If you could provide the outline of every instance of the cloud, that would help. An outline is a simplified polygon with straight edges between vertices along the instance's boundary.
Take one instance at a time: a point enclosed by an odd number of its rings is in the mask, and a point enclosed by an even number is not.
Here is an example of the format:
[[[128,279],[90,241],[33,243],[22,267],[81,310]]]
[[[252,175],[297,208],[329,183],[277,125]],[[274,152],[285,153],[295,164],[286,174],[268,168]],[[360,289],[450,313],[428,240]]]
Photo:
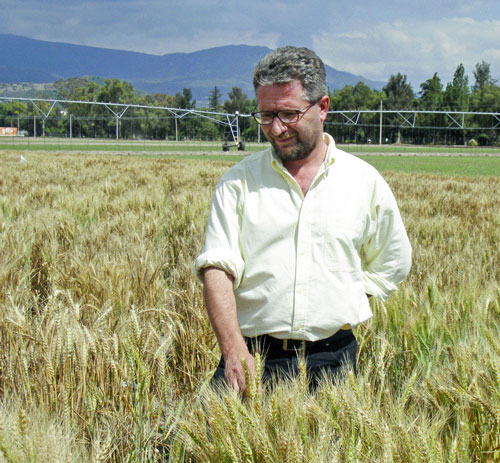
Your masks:
[[[500,74],[500,44],[497,39],[500,35],[500,21],[492,20],[479,20],[467,17],[457,17],[438,20],[425,20],[415,21],[401,20],[380,23],[365,27],[362,33],[356,31],[330,32],[321,32],[315,35],[313,41],[315,50],[326,62],[333,67],[376,80],[387,81],[390,75],[399,72],[407,75],[415,90],[419,90],[419,85],[437,72],[444,83],[451,80],[458,64],[463,63],[469,73],[474,69],[475,64],[484,60],[490,63],[493,76]]]
[[[398,0],[380,0],[376,2],[365,0],[311,0],[307,2],[300,0],[232,0],[213,0],[209,2],[202,0],[96,0],[83,2],[79,0],[24,0],[21,14],[14,0],[0,0],[0,31],[39,39],[157,54],[195,51],[212,47],[233,44],[263,45],[272,48],[285,45],[298,45],[311,47],[332,67],[376,80],[387,81],[390,75],[399,72],[406,74],[417,91],[421,83],[437,72],[443,82],[450,81],[458,64],[463,63],[471,76],[475,64],[484,60],[490,64],[493,77],[500,77],[500,44],[500,21],[490,19],[500,17],[498,0]],[[451,11],[457,17],[449,17]]]
[[[97,0],[86,2],[74,0],[46,0],[43,4],[37,0],[25,0],[22,15],[6,0],[0,0],[0,30],[5,33],[12,33],[42,40],[56,41],[158,54],[178,52],[190,52],[216,46],[235,44],[262,45],[272,48],[285,44],[312,45],[310,30],[322,19],[322,5],[325,0],[311,0],[306,7],[298,0],[279,0],[271,2],[267,0],[255,0],[251,2],[240,0],[230,2],[219,0],[208,2],[201,0],[168,1],[160,0]]]

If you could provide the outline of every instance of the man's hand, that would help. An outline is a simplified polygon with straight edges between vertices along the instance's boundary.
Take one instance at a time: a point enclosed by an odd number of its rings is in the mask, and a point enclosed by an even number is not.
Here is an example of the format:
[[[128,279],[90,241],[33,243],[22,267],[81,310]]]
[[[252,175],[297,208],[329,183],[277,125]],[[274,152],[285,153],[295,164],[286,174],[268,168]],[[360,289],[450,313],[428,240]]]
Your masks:
[[[225,364],[225,379],[229,385],[242,394],[246,391],[245,371],[244,362],[251,378],[255,374],[254,359],[248,349],[239,327],[237,316],[237,309],[233,291],[233,276],[216,267],[209,267],[204,270],[204,298],[209,318],[218,340]]]
[[[240,355],[232,355],[224,358],[225,364],[225,380],[231,387],[241,394],[245,394],[247,387],[245,373],[246,368],[251,379],[255,375],[254,358],[245,346],[246,352],[241,352]]]

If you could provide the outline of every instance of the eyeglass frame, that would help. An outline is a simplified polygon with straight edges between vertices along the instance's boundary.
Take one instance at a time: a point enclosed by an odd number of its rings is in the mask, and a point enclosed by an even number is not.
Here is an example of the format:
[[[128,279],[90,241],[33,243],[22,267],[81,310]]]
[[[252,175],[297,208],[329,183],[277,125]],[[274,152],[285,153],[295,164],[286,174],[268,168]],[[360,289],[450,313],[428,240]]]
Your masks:
[[[287,125],[290,124],[294,124],[298,122],[308,110],[317,104],[321,99],[321,98],[316,101],[310,104],[304,108],[300,110],[286,109],[275,112],[269,111],[262,111],[250,112],[255,121],[260,125],[271,125],[274,121],[276,116],[282,123]],[[282,120],[279,114],[283,112],[292,112],[296,113],[296,120],[292,122],[287,122]],[[262,113],[262,112],[266,113],[270,113],[272,117],[271,121],[266,123],[259,122],[257,119],[257,114]]]

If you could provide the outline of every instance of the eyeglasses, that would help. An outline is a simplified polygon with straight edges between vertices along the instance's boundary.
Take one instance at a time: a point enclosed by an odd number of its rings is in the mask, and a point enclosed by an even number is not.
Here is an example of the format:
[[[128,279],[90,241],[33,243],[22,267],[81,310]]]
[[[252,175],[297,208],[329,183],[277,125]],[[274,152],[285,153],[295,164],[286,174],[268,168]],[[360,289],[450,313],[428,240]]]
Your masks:
[[[317,101],[313,103],[300,110],[283,110],[276,112],[270,112],[266,111],[258,112],[252,112],[251,114],[254,118],[257,123],[261,125],[269,125],[273,123],[275,117],[277,117],[282,123],[287,124],[293,124],[299,121],[299,120],[303,115],[306,112],[317,103]]]

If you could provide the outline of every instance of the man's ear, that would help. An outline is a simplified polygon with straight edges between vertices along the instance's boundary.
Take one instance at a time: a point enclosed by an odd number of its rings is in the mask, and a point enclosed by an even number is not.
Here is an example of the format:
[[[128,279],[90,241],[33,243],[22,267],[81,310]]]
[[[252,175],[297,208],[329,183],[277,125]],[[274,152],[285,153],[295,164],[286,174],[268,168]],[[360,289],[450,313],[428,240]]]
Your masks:
[[[320,116],[322,123],[326,118],[328,113],[330,101],[330,99],[328,95],[324,95],[318,102]]]

